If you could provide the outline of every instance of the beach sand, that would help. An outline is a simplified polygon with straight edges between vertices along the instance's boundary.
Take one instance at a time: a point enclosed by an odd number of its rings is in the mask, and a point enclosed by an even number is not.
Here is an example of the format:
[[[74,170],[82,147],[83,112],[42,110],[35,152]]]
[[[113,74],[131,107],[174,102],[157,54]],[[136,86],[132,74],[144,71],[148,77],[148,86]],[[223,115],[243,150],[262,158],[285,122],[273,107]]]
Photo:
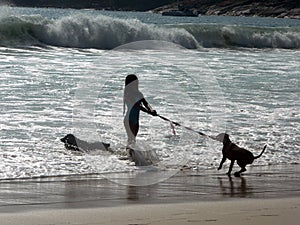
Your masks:
[[[227,225],[231,224],[233,225],[237,224],[241,225],[245,224],[262,225],[266,224],[271,225],[295,225],[299,223],[300,217],[300,198],[292,199],[271,199],[266,200],[258,199],[214,202],[180,203],[170,204],[136,205],[100,208],[76,209],[68,209],[33,211],[22,213],[4,214],[0,214],[1,224],[10,225],[31,225],[35,224],[44,225],[65,225],[69,224],[76,225],[91,225],[95,224],[104,225],[181,225],[192,225],[207,224],[211,225],[220,224]]]
[[[148,186],[127,186],[114,183],[98,175],[75,176],[18,180],[0,180],[0,225],[65,225],[69,224],[84,225],[104,224],[113,225],[166,225],[171,224],[175,225],[218,224],[227,225],[231,224],[280,225],[297,225],[300,220],[300,206],[299,165],[282,165],[284,166],[250,167],[243,177],[239,178],[235,177],[230,178],[220,171],[210,170],[194,172],[189,170],[183,171],[163,182]]]

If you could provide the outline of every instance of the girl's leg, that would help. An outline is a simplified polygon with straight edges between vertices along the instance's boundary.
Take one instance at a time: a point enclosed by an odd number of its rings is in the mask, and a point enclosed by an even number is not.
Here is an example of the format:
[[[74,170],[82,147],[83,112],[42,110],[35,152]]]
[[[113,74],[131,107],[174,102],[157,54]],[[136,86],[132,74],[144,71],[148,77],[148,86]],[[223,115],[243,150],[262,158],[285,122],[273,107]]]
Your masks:
[[[128,123],[130,124],[130,128],[132,133],[135,138],[136,138],[137,135],[139,130],[139,124],[138,123],[136,124]]]
[[[128,139],[127,141],[127,145],[129,145],[136,142],[136,138],[139,128],[139,124],[134,124],[128,121],[129,120],[124,120],[124,124]]]

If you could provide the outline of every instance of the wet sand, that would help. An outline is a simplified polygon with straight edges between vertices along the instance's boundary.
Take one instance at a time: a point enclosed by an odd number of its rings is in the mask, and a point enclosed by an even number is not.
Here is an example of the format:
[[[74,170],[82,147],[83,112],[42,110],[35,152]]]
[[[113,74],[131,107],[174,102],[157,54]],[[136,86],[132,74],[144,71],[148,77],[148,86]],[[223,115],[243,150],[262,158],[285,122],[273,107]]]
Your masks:
[[[300,204],[299,197],[294,199],[270,199],[266,200],[258,199],[254,200],[250,199],[232,201],[210,202],[186,203],[143,205],[135,205],[100,208],[78,209],[71,209],[32,211],[23,213],[5,214],[0,214],[1,224],[10,225],[65,225],[69,224],[76,225],[92,225],[96,224],[103,225],[197,225],[201,224],[206,225],[222,225],[226,224],[253,225],[294,225],[298,224],[300,218],[299,211]]]
[[[14,180],[0,180],[0,224],[6,225],[15,224],[21,225],[50,224],[110,224],[114,225],[119,224],[127,225],[132,224],[232,224],[277,224],[294,225],[300,218],[300,206],[299,165],[282,165],[284,166],[251,167],[241,178],[225,176],[225,170],[220,171],[210,170],[195,172],[189,170],[183,171],[163,182],[147,186],[132,186],[120,185],[106,179],[99,175],[93,175]]]

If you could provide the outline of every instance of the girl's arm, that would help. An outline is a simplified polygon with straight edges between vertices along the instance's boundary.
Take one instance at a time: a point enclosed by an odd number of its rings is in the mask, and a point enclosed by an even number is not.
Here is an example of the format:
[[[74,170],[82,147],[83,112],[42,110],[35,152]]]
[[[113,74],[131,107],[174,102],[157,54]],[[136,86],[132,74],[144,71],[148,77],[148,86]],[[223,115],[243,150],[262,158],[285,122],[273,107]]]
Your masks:
[[[147,102],[145,98],[143,98],[142,97],[141,102],[143,105],[143,107],[140,103],[140,108],[141,110],[154,116],[157,116],[157,112],[156,111],[152,109],[151,105]]]

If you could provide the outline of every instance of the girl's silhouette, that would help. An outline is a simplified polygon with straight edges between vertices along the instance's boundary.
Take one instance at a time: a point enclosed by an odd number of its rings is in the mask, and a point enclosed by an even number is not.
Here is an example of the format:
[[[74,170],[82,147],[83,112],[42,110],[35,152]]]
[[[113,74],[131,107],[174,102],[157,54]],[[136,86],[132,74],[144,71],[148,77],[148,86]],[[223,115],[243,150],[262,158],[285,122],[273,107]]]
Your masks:
[[[123,108],[124,112],[122,113],[125,113],[125,104],[127,108],[127,110],[126,114],[124,118],[124,123],[126,131],[128,138],[127,144],[128,146],[134,143],[135,143],[137,134],[138,134],[139,128],[139,118],[140,110],[144,111],[145,112],[154,116],[158,116],[155,110],[153,110],[149,103],[146,100],[143,95],[139,90],[138,85],[138,79],[136,75],[132,74],[131,74],[126,77],[125,81],[125,85],[123,103]]]

